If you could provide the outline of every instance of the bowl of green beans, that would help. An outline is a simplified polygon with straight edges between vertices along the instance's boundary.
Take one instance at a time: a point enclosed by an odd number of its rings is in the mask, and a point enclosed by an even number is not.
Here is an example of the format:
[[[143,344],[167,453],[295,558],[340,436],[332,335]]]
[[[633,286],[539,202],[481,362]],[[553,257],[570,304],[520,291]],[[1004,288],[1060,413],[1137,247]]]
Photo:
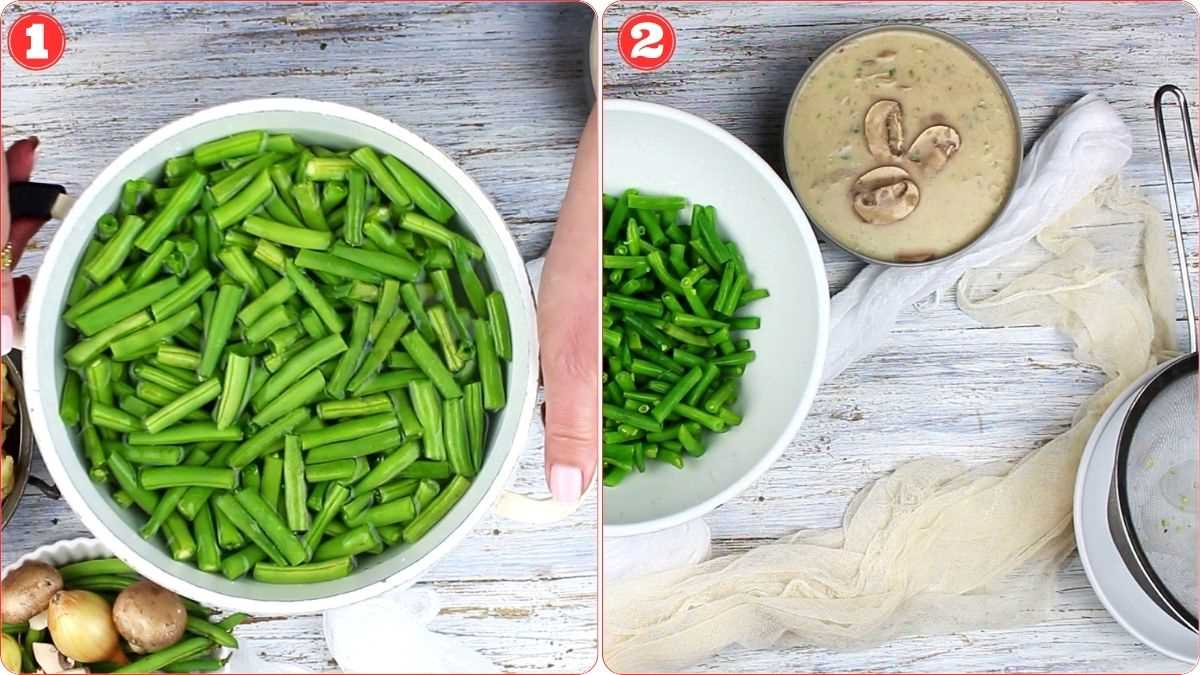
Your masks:
[[[476,184],[435,147],[385,119],[347,106],[299,99],[258,99],[214,107],[166,125],[121,155],[82,193],[53,240],[34,285],[27,322],[26,387],[31,423],[51,474],[86,526],[120,558],[153,582],[211,606],[270,614],[310,613],[362,600],[416,578],[462,539],[503,488],[525,444],[535,403],[537,350],[531,289],[519,254],[500,216]]]
[[[699,517],[738,495],[769,468],[797,434],[820,381],[829,325],[828,288],[817,242],[802,210],[775,171],[746,145],[715,125],[674,108],[636,101],[605,101],[604,159],[602,453],[605,489],[604,522],[606,535],[621,536],[659,530]]]

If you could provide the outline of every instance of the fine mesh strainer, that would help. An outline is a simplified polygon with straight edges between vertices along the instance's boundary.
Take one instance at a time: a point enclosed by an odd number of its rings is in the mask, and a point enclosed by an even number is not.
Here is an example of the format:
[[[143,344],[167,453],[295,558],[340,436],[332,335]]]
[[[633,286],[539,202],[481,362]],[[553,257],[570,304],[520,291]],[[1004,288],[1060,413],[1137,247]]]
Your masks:
[[[1155,95],[1155,114],[1176,247],[1179,256],[1191,351],[1160,366],[1153,378],[1134,396],[1121,428],[1109,506],[1109,526],[1123,558],[1139,585],[1166,613],[1190,629],[1197,632],[1197,603],[1196,531],[1198,491],[1197,474],[1198,435],[1197,430],[1197,373],[1198,365],[1195,314],[1174,180],[1162,109],[1167,94],[1175,98],[1180,113],[1197,204],[1200,209],[1200,172],[1186,100],[1179,88],[1165,84]]]

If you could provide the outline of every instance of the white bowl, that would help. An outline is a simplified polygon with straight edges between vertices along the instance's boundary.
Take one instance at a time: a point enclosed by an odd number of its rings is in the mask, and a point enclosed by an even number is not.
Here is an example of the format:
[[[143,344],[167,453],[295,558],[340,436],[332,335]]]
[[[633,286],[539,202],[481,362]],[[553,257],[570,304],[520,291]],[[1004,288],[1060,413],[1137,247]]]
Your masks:
[[[142,575],[179,594],[211,606],[254,613],[279,615],[316,612],[362,600],[415,579],[456,545],[487,510],[506,483],[526,442],[536,397],[537,349],[532,293],[520,255],[503,220],[478,186],[445,155],[410,131],[375,115],[343,105],[299,99],[280,98],[242,101],[203,110],[153,132],[106,167],[79,198],[55,236],[33,286],[26,325],[25,377],[28,408],[34,433],[49,470],[66,500],[93,534]],[[314,584],[287,586],[260,583],[246,577],[235,581],[199,570],[191,563],[174,561],[160,538],[147,542],[137,532],[145,516],[135,509],[119,508],[111,498],[111,488],[90,481],[76,435],[58,417],[60,390],[66,372],[63,351],[69,332],[60,320],[69,283],[98,218],[115,207],[124,180],[157,174],[164,161],[209,140],[254,128],[290,133],[302,142],[339,148],[366,145],[397,156],[416,170],[456,208],[459,222],[485,251],[491,283],[505,295],[511,320],[515,356],[507,368],[508,405],[492,421],[488,453],[481,471],[462,500],[427,535],[413,545],[394,546],[381,555],[365,558],[362,566],[346,578]]]
[[[92,538],[78,538],[56,542],[39,547],[32,552],[22,556],[11,564],[5,567],[0,575],[0,581],[7,577],[12,571],[29,561],[37,561],[58,568],[72,563],[113,557],[113,553],[99,540]],[[226,648],[220,646],[214,656],[223,660],[228,658],[232,652]]]
[[[828,337],[829,299],[823,263],[811,226],[788,187],[763,159],[731,134],[700,118],[666,106],[634,101],[610,100],[604,104],[603,184],[605,193],[615,194],[632,187],[645,193],[679,195],[716,208],[719,231],[736,244],[745,257],[755,286],[768,288],[771,296],[749,306],[748,312],[762,317],[762,329],[747,332],[757,356],[743,377],[737,407],[744,417],[743,424],[724,434],[706,434],[707,452],[701,459],[688,459],[684,470],[650,461],[645,474],[632,474],[616,487],[605,489],[604,510],[605,535],[622,536],[663,529],[701,516],[742,492],[774,462],[797,433],[819,386]]]

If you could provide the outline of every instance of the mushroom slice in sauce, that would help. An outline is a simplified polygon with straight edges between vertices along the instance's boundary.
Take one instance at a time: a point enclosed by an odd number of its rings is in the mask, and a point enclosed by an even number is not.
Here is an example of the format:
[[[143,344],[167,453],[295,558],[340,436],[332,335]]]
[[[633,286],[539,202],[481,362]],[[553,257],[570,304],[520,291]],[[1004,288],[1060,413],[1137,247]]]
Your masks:
[[[940,171],[961,146],[961,139],[958,133],[954,128],[944,125],[934,125],[924,130],[913,142],[907,153],[907,160],[918,168],[923,176],[932,177]]]
[[[877,167],[862,175],[856,182],[852,190],[853,209],[865,223],[876,225],[886,225],[894,223],[908,216],[918,205],[920,196],[919,189],[908,173],[902,168],[893,166]]]
[[[902,108],[898,102],[891,100],[880,100],[873,104],[867,111],[864,121],[864,131],[870,155],[881,162],[893,162],[903,157],[904,147],[904,138],[902,122]]]

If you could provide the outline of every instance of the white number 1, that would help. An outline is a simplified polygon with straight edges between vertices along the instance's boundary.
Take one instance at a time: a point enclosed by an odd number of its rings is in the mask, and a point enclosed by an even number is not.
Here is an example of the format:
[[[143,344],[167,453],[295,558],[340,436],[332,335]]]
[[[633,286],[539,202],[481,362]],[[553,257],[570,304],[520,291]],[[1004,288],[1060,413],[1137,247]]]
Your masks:
[[[30,39],[30,45],[25,56],[29,59],[49,59],[49,53],[45,46],[45,24],[41,23],[34,23],[27,27],[24,34]]]
[[[652,22],[641,22],[634,25],[629,32],[631,36],[639,41],[631,48],[630,58],[641,58],[656,59],[662,56],[664,48],[661,41],[664,36],[664,32],[661,26]]]

